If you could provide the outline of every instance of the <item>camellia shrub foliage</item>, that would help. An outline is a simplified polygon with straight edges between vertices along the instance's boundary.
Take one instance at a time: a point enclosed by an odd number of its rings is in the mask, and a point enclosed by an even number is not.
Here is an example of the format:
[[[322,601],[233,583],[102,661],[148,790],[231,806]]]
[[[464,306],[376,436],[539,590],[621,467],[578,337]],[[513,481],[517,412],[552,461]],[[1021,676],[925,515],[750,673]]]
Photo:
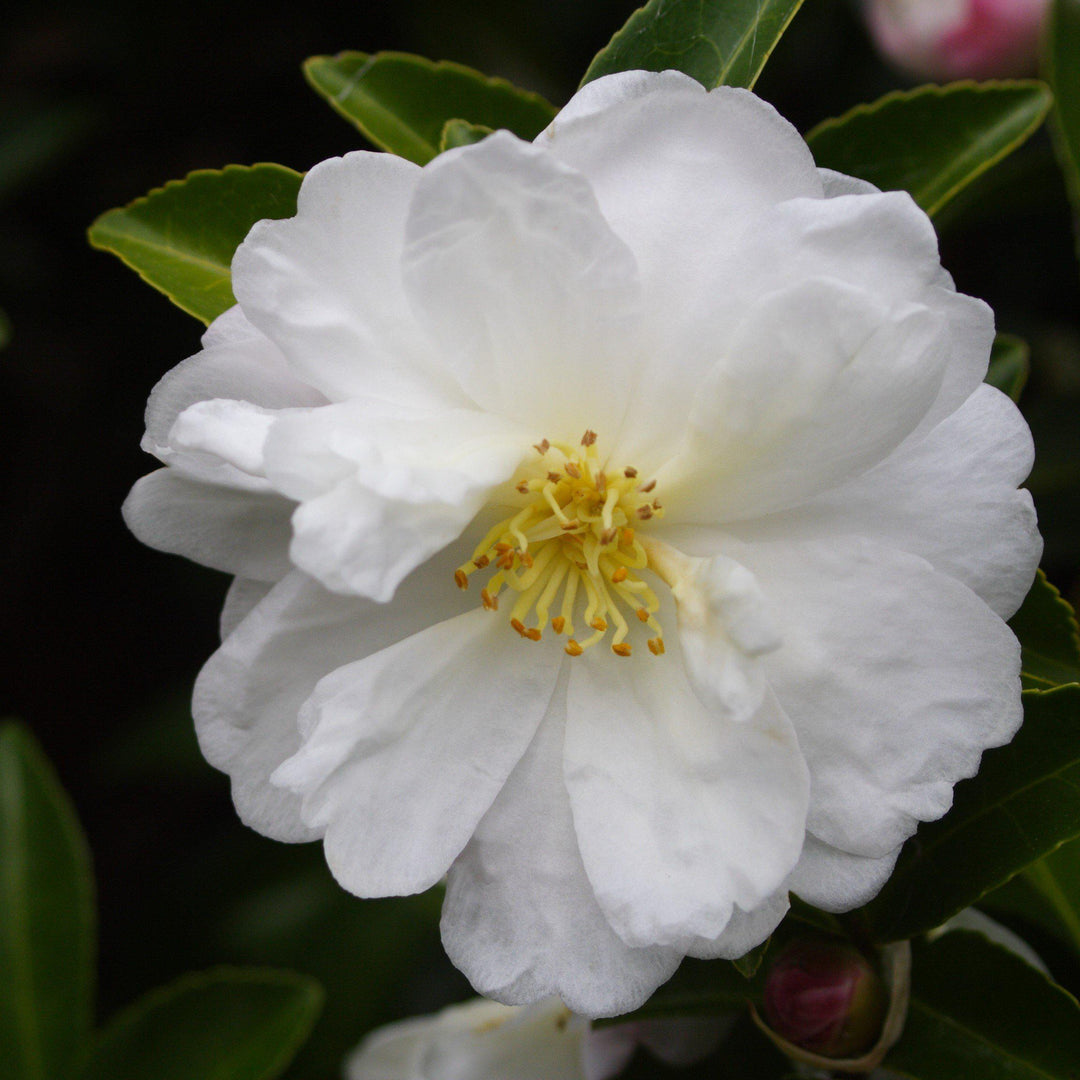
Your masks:
[[[753,89],[800,0],[649,0],[596,56],[565,106],[455,63],[392,52],[311,57],[303,69],[316,93],[359,132],[356,151],[296,171],[268,162],[193,172],[95,220],[88,235],[206,327],[200,352],[158,358],[170,370],[150,393],[143,446],[159,466],[133,485],[123,516],[140,541],[232,575],[217,648],[196,680],[192,714],[203,757],[229,776],[238,818],[273,841],[320,842],[339,904],[369,927],[340,946],[360,988],[418,962],[406,931],[388,956],[377,920],[429,929],[438,909],[444,951],[466,981],[435,988],[374,1033],[362,1018],[334,1066],[353,1080],[732,1076],[1075,1077],[1080,1066],[1080,1007],[1067,986],[1080,960],[1080,645],[1074,611],[1037,567],[1044,547],[1026,482],[1036,450],[1017,402],[1027,377],[1028,347],[982,300],[958,290],[937,242],[943,220],[959,230],[998,169],[1049,121],[1059,166],[1080,212],[1080,3],[1053,3],[1041,45],[1044,79],[947,83],[894,92],[799,132]],[[304,968],[222,967],[191,973],[99,1023],[94,1014],[94,905],[89,853],[70,805],[33,739],[14,721],[0,731],[0,1057],[11,1080],[260,1080],[285,1073],[323,1009],[348,1022],[351,995],[324,991]],[[285,927],[314,903],[302,892],[266,902]]]

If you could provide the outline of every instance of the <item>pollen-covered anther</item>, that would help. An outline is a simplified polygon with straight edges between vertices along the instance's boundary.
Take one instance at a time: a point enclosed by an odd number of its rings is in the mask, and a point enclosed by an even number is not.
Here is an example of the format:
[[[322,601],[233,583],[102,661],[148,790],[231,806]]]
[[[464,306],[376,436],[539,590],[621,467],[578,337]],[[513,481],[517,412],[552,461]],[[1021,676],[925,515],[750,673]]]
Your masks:
[[[647,640],[649,651],[656,655],[663,655],[666,651],[664,643],[662,638],[658,637]]]
[[[646,624],[654,637],[648,642],[651,653],[662,654],[662,630],[655,616],[659,608],[658,598],[641,572],[652,569],[646,549],[632,525],[663,514],[658,501],[647,498],[657,484],[638,485],[638,470],[631,466],[609,472],[600,456],[596,433],[588,429],[577,446],[545,439],[533,445],[540,458],[524,465],[511,483],[522,500],[510,515],[491,528],[473,552],[471,558],[454,572],[455,583],[467,589],[470,574],[483,569],[491,574],[480,594],[484,609],[499,610],[499,594],[508,589],[514,596],[509,614],[510,627],[524,639],[539,642],[549,622],[554,633],[567,635],[566,654],[577,657],[613,632],[612,651],[621,658],[633,655],[632,643],[626,639],[636,621]],[[593,632],[579,641],[574,635],[576,618]]]

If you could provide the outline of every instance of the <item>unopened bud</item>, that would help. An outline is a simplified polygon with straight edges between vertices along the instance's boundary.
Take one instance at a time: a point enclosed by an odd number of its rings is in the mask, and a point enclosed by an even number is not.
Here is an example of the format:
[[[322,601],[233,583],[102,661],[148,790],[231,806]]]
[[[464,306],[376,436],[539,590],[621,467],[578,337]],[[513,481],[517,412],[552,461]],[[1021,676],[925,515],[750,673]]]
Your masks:
[[[1034,70],[1041,28],[1049,5],[1047,0],[864,0],[869,27],[879,49],[894,63],[916,75],[936,79],[987,78],[1023,75]]]
[[[796,1046],[827,1058],[852,1058],[872,1048],[881,1035],[888,1006],[888,994],[882,981],[863,955],[852,946],[825,940],[802,940],[794,943],[779,955],[767,975],[764,997],[764,1009],[769,1026],[779,1035]]]

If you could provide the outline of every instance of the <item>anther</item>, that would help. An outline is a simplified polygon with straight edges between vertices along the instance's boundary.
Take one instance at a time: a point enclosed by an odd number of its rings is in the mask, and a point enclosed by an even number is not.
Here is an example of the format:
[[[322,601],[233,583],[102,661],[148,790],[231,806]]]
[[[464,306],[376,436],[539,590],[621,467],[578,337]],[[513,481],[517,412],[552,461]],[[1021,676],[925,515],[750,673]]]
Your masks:
[[[649,612],[644,608],[638,608],[635,613],[641,622],[647,622],[649,618]]]
[[[626,467],[624,470],[624,476],[629,479],[636,478],[638,474],[638,470],[633,467]]]
[[[559,473],[550,470],[547,474],[547,479],[553,483],[557,483],[561,481],[562,477]]]
[[[630,657],[632,652],[631,644],[623,642],[624,643],[614,644],[612,646],[612,652],[621,657]]]
[[[506,553],[512,550],[512,545],[504,541],[501,541],[495,544],[495,551],[501,555]]]
[[[621,544],[628,546],[633,544],[635,537],[634,529],[629,527],[622,528],[621,537]]]
[[[511,550],[502,554],[497,561],[497,565],[504,570],[508,570],[513,567],[514,559],[514,552]]]
[[[570,639],[565,646],[564,650],[568,655],[576,657],[582,655],[583,649],[581,645],[574,639]]]
[[[537,628],[530,628],[524,631],[524,637],[534,642],[539,642],[542,637],[542,632]]]
[[[510,621],[511,627],[522,637],[526,637],[526,629],[523,623],[519,619],[515,618]]]
[[[490,558],[485,554],[483,554],[473,560],[473,565],[478,569],[482,569],[490,564]]]
[[[519,557],[521,562],[527,569],[531,569],[534,564],[533,556],[527,551],[519,551]]]
[[[592,628],[602,633],[607,630],[607,623],[601,616],[596,616],[589,624]]]
[[[586,430],[581,439],[581,445],[588,447],[594,444],[597,439],[597,434],[591,430]]]
[[[565,472],[574,479],[580,479],[582,475],[581,471],[578,465],[572,461],[568,461],[564,466]]]
[[[628,576],[628,570],[626,566],[620,566],[612,573],[611,577],[612,583],[619,583],[625,581]]]
[[[529,485],[527,481],[523,480],[516,485],[516,489],[520,494],[524,495],[528,494],[529,490]]]
[[[601,534],[600,539],[601,544],[606,546],[614,541],[618,533],[618,529],[614,528],[605,529]]]
[[[498,597],[491,594],[486,588],[481,591],[481,601],[484,609],[493,611],[498,609]]]
[[[666,651],[662,638],[657,637],[648,640],[647,644],[650,651],[655,655],[663,655]]]
[[[463,570],[459,569],[455,571],[454,578],[455,582],[460,589],[464,590],[468,588],[468,579],[466,574]]]
[[[550,448],[550,442],[545,438],[539,443],[534,445],[534,450],[535,448],[542,457]]]
[[[643,485],[639,486],[638,490],[646,494],[652,491],[656,486],[656,480],[654,479]]]
[[[647,504],[637,507],[636,514],[641,520],[649,520],[653,515],[653,508]]]
[[[565,626],[565,618],[561,616],[557,616],[551,619],[552,630],[557,634],[561,634]]]
[[[565,523],[560,527],[565,531],[572,531],[580,527],[579,519],[575,518]]]

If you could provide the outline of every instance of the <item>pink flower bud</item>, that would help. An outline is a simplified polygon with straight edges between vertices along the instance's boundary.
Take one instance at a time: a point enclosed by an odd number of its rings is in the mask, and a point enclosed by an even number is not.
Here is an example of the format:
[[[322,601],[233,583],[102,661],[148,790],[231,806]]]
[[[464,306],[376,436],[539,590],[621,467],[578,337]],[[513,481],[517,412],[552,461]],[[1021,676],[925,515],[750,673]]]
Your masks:
[[[866,1051],[876,1043],[881,1033],[887,1008],[887,996],[883,983],[865,958],[853,947],[822,940],[805,940],[796,942],[783,951],[772,965],[766,980],[764,1003],[766,1017],[771,1028],[792,1044],[826,1057],[839,1058],[853,1057]]]
[[[1034,69],[1042,26],[1048,7],[1048,0],[865,0],[867,22],[879,49],[898,66],[918,76],[944,80],[967,78],[980,79],[1028,74]]]

